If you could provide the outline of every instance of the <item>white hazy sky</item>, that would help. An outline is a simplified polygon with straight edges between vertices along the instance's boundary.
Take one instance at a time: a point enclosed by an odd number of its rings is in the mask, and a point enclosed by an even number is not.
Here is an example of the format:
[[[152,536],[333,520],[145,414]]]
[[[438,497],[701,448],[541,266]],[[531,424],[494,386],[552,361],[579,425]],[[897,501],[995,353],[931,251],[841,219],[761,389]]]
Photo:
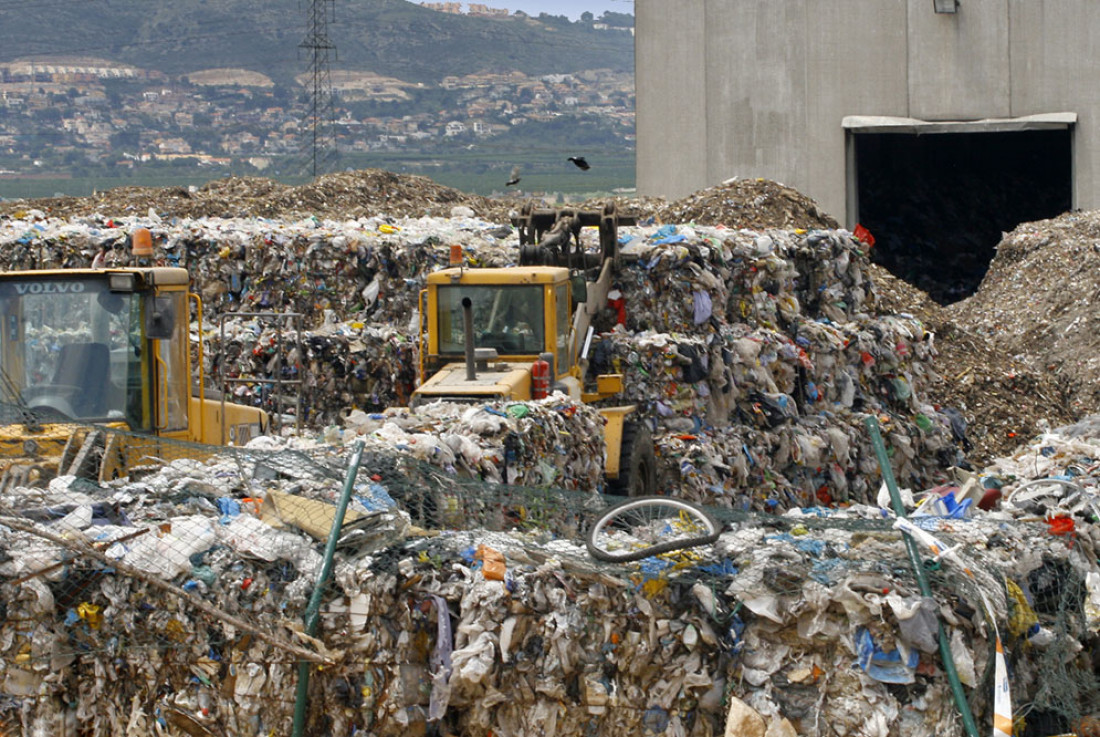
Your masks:
[[[576,20],[585,11],[592,12],[594,16],[598,17],[606,11],[634,15],[633,0],[481,0],[487,6],[497,8],[506,8],[512,12],[520,10],[530,15],[537,15],[543,12],[554,15],[564,15]]]

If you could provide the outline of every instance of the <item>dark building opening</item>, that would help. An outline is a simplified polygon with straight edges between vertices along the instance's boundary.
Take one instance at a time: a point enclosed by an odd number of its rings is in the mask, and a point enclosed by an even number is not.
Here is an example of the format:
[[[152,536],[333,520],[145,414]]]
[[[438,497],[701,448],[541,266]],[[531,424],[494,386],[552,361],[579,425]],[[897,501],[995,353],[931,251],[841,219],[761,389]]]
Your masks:
[[[854,136],[859,222],[876,238],[872,259],[900,278],[924,290],[941,305],[964,299],[977,289],[988,268],[1001,237],[1021,223],[1058,216],[1072,208],[1072,157],[1070,128],[1005,132],[927,133],[859,133]]]

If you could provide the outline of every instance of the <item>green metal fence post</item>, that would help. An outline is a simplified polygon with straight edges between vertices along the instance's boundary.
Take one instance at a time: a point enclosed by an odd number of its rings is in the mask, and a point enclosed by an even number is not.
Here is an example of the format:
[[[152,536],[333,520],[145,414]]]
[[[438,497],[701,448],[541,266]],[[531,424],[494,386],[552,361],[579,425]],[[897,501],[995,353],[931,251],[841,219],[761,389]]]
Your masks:
[[[941,619],[937,617],[940,654],[944,670],[948,678],[950,687],[966,733],[970,737],[978,737],[979,733],[968,701],[964,692],[950,648],[950,643]],[[887,486],[895,514],[899,517],[904,517],[906,511],[902,502],[882,436],[875,416],[869,414],[865,419],[865,424],[870,434],[884,482]],[[932,598],[932,593],[916,543],[909,534],[902,532],[903,538],[905,542],[910,562],[914,570],[922,596]]]
[[[364,445],[363,441],[359,441],[356,445],[349,463],[349,467],[340,498],[337,504],[332,527],[328,536],[321,571],[307,607],[304,617],[306,634],[311,637],[315,634],[319,619],[319,612],[325,586],[331,573],[336,546],[359,468]],[[298,675],[292,735],[296,737],[302,737],[307,713],[310,663],[299,660]]]

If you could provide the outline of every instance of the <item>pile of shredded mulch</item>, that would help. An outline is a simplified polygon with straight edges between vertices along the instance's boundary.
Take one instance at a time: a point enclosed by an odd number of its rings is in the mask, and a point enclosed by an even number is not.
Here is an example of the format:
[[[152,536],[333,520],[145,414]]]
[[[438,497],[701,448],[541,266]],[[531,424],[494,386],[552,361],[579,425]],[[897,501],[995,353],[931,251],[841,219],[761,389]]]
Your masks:
[[[61,197],[0,202],[0,215],[11,214],[31,207],[43,211],[47,216],[63,218],[98,213],[108,217],[143,214],[152,208],[161,218],[278,218],[294,220],[313,216],[324,219],[350,219],[381,214],[397,217],[448,217],[456,206],[468,207],[483,219],[507,221],[508,205],[441,185],[426,177],[398,174],[376,169],[324,175],[307,184],[292,186],[257,177],[229,177],[213,180],[200,187],[119,187],[83,197]]]
[[[1065,382],[1056,376],[1041,370],[992,344],[969,324],[916,287],[894,276],[883,267],[872,264],[870,268],[878,299],[878,310],[885,313],[907,313],[918,317],[935,336],[934,341],[938,354],[934,362],[934,373],[925,386],[929,400],[938,407],[957,410],[967,423],[967,440],[971,446],[967,456],[971,463],[981,468],[995,457],[1009,455],[1018,445],[1039,434],[1043,419],[1055,426],[1071,423],[1080,417]]]
[[[1021,224],[1003,239],[979,289],[972,297],[946,308],[954,320],[965,325],[999,351],[1012,356],[1064,386],[1075,414],[1081,415],[1100,411],[1100,315],[1095,308],[1100,295],[1100,211],[1067,213],[1056,218]]]
[[[839,227],[836,220],[822,211],[815,201],[785,185],[767,179],[736,179],[700,191],[659,207],[653,214],[660,221],[666,223],[693,223],[759,230],[774,229],[835,229]]]
[[[43,211],[47,216],[64,218],[97,213],[111,218],[145,213],[152,209],[162,218],[249,217],[296,219],[311,217],[343,220],[382,214],[394,217],[450,217],[456,207],[467,208],[483,220],[504,223],[524,204],[515,198],[492,198],[469,194],[437,183],[427,177],[394,173],[376,168],[322,175],[310,183],[294,186],[259,177],[229,177],[213,180],[200,187],[119,187],[83,197],[62,197],[0,201],[0,216],[32,208]],[[612,201],[622,213],[666,223],[693,223],[753,229],[837,228],[835,220],[821,212],[815,202],[789,187],[766,179],[733,180],[672,202],[657,197],[627,198],[619,196],[587,200],[575,206],[586,209],[599,208]],[[553,203],[538,203],[539,208]]]
[[[967,423],[968,459],[979,468],[994,457],[1006,454],[1039,432],[1040,420],[1062,425],[1100,408],[1100,318],[1089,307],[1100,294],[1100,213],[1070,213],[1054,220],[1021,225],[1002,244],[983,285],[973,298],[944,309],[925,293],[877,266],[871,266],[880,311],[915,314],[936,336],[938,377],[929,385],[929,401],[938,407],[955,409]],[[0,216],[32,208],[54,217],[74,217],[97,213],[111,218],[153,212],[163,218],[237,217],[350,219],[381,214],[397,217],[449,217],[462,207],[486,221],[504,223],[524,204],[513,197],[495,199],[464,193],[424,177],[368,169],[322,176],[307,184],[291,187],[266,178],[232,177],[214,180],[201,187],[120,187],[88,196],[0,202]],[[613,201],[620,212],[660,223],[714,225],[758,230],[836,228],[840,225],[808,197],[785,185],[765,179],[735,179],[673,201],[653,197],[592,199],[575,206],[589,210]]]

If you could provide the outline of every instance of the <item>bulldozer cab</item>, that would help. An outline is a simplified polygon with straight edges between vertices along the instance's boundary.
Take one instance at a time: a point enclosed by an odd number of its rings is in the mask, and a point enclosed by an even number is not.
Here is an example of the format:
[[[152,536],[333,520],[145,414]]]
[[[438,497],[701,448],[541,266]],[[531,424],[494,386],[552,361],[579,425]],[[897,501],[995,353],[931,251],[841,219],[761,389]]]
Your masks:
[[[440,352],[445,353],[463,352],[465,341],[461,302],[463,298],[471,299],[474,318],[473,325],[476,347],[496,349],[500,354],[517,355],[537,354],[546,350],[545,301],[542,284],[519,286],[504,286],[472,285],[461,287],[444,286],[439,292],[440,306]]]
[[[620,217],[613,204],[597,211],[571,210],[536,210],[529,202],[514,222],[520,234],[519,265],[495,268],[469,268],[461,265],[460,250],[451,267],[430,274],[421,301],[421,347],[420,386],[414,394],[414,403],[435,399],[472,400],[476,398],[526,400],[532,398],[532,366],[536,361],[549,363],[548,377],[554,388],[584,402],[598,401],[622,391],[621,375],[596,376],[594,386],[586,380],[587,364],[583,349],[593,314],[603,308],[618,260],[617,225],[634,223],[634,217]],[[583,227],[599,228],[599,251],[585,251],[578,237]]]
[[[558,210],[539,211],[530,202],[513,222],[520,231],[520,258],[517,267],[469,268],[461,264],[461,248],[452,247],[452,267],[429,274],[420,302],[420,385],[413,394],[410,407],[436,401],[466,402],[539,400],[556,390],[584,403],[600,402],[623,392],[622,374],[597,375],[594,382],[587,381],[587,344],[593,316],[604,307],[619,260],[617,225],[634,223],[634,217],[620,217],[612,204],[599,211]],[[634,417],[635,405],[598,407],[604,418],[605,474],[610,492],[638,495],[653,493],[655,482],[654,449],[647,428]],[[582,227],[599,227],[599,252],[585,252],[578,237]]]
[[[571,301],[568,269],[550,267],[523,268],[446,269],[429,275],[424,299],[425,307],[421,338],[422,342],[421,385],[414,395],[414,403],[441,398],[464,402],[482,399],[531,399],[531,365],[541,357],[548,359],[550,377],[556,378],[572,370],[566,348],[569,335]]]

